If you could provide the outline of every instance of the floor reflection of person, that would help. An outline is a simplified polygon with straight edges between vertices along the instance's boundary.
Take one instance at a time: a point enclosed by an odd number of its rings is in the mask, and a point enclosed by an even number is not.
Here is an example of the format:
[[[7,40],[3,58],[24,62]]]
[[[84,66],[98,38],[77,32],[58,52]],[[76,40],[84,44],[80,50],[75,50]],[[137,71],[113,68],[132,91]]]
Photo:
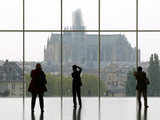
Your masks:
[[[76,115],[76,108],[74,108],[73,111],[73,120],[81,120],[81,108],[78,109],[78,113]]]
[[[76,120],[76,108],[74,108],[73,111],[73,120]]]
[[[34,111],[31,115],[31,120],[35,120],[35,116]]]
[[[29,86],[28,91],[31,92],[32,96],[31,105],[31,111],[34,112],[35,102],[36,104],[36,99],[37,95],[39,96],[39,100],[41,111],[42,112],[44,112],[44,99],[43,101],[44,92],[48,91],[47,90],[46,86],[45,86],[47,83],[46,79],[45,74],[42,69],[41,66],[42,65],[38,63],[37,62],[36,67],[35,69],[31,71],[31,78],[32,78]]]
[[[44,118],[43,111],[40,115],[39,120],[44,120]]]
[[[144,109],[144,120],[147,120],[147,109]]]
[[[40,114],[39,120],[44,120],[44,116],[42,111]],[[31,120],[36,120],[35,117],[35,115],[33,111],[31,114]]]
[[[73,65],[72,67],[73,71],[72,76],[73,80],[72,83],[72,90],[73,98],[74,108],[78,107],[77,106],[76,96],[78,96],[79,106],[82,107],[81,98],[81,88],[82,84],[80,75],[82,70],[82,68],[76,65]]]
[[[81,120],[81,108],[78,109],[77,120]]]
[[[141,94],[143,94],[144,99],[144,103],[145,109],[149,107],[147,103],[147,86],[149,83],[149,81],[147,77],[146,78],[146,74],[143,70],[142,72],[142,68],[140,65],[137,69],[137,72],[134,73],[134,75],[137,81],[137,87],[136,85],[137,93],[137,97],[139,105],[139,110],[141,107]]]
[[[141,120],[141,110],[140,107],[137,111],[137,120]]]

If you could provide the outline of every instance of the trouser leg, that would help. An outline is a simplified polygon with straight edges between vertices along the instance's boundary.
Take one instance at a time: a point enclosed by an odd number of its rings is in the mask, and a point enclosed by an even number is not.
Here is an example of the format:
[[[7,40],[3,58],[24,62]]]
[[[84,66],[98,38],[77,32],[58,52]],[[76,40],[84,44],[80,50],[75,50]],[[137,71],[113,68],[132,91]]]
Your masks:
[[[37,94],[36,93],[32,93],[31,108],[33,112],[34,110],[34,109],[36,101]]]
[[[43,95],[45,94],[41,93],[39,95],[39,100],[41,111],[45,110],[44,109],[44,102]]]
[[[77,87],[77,94],[80,107],[82,105],[81,100],[81,91],[80,87]]]
[[[147,107],[148,106],[147,101],[147,89],[144,89],[143,92],[144,102],[144,106]]]
[[[76,87],[73,86],[72,89],[73,101],[75,107],[77,105],[76,98]]]
[[[141,90],[138,90],[137,94],[137,98],[139,106],[140,109],[141,107]]]

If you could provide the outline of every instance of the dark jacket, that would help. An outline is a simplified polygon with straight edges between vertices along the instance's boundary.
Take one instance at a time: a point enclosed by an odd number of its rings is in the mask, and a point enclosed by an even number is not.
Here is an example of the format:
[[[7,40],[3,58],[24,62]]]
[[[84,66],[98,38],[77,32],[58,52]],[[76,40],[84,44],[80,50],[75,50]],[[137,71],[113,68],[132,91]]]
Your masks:
[[[76,71],[72,73],[73,83],[72,81],[73,86],[79,87],[82,86],[81,77],[80,78],[81,71]]]
[[[32,70],[31,73],[31,78],[32,78],[29,86],[28,91],[34,93],[42,93],[46,91],[47,91],[47,89],[45,85],[47,84],[47,83],[46,79],[45,74],[42,70],[38,69],[34,69],[36,70]]]
[[[146,89],[148,84],[149,84],[149,81],[147,77],[146,78],[146,73],[144,72],[136,72],[135,75],[137,82],[136,90],[137,88],[137,90],[141,90]]]

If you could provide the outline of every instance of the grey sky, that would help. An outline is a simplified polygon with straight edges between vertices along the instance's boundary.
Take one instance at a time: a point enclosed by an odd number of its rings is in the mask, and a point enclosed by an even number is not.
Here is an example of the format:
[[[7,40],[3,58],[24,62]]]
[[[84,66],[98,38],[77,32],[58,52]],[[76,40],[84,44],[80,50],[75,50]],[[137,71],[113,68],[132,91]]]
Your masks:
[[[128,30],[135,29],[136,21],[136,0],[101,0],[101,29],[126,29]],[[26,10],[25,8],[26,14],[25,18],[26,24],[26,29],[60,29],[60,0],[26,0]],[[63,26],[71,26],[72,22],[72,12],[77,9],[81,7],[84,23],[87,29],[98,29],[98,1],[96,0],[79,0],[63,0]],[[1,14],[0,23],[0,29],[22,29],[22,0],[0,0],[0,16]],[[160,10],[159,6],[160,2],[157,0],[141,0],[139,3],[139,29],[160,29],[160,14],[157,12]],[[4,59],[15,60],[22,60],[22,33],[5,33],[1,32],[0,35],[1,40],[0,49],[0,60],[6,60]],[[26,54],[26,60],[35,61],[39,61],[43,60],[43,52],[44,46],[50,33],[26,33],[26,48],[25,46]],[[159,54],[160,49],[159,46],[160,37],[160,33],[139,33],[139,47],[141,50],[141,56],[143,61],[148,60],[151,53],[157,52]],[[128,39],[132,46],[135,46],[136,34],[134,33],[120,33],[126,35]],[[108,34],[113,34],[112,32]]]

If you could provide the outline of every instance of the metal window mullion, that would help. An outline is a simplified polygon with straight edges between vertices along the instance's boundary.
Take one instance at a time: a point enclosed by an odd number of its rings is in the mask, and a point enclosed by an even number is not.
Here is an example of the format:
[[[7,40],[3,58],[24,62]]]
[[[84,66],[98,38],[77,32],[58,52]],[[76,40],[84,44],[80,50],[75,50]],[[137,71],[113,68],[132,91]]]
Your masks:
[[[138,52],[138,31],[139,33],[138,26],[138,0],[136,0],[136,69],[138,66],[138,61],[139,57]],[[136,111],[137,109],[138,100],[137,97],[137,89],[136,91]],[[136,82],[136,84],[137,84],[137,83]]]
[[[136,67],[138,67],[138,61],[139,57],[138,52],[138,34],[139,30],[138,25],[138,0],[136,0]]]
[[[63,65],[62,67],[63,63],[63,40],[62,36],[63,38],[62,34],[63,30],[62,32],[63,28],[63,0],[61,0],[60,9],[61,7],[61,19],[60,17],[61,21],[60,25],[61,24],[60,26],[61,28],[60,27],[61,36],[60,41],[61,39],[61,48],[60,46],[61,50],[61,120],[63,120]]]
[[[22,78],[23,76],[22,80],[23,78],[23,120],[25,119],[25,84],[24,71],[25,67],[24,69],[25,61],[25,0],[23,0],[23,73]]]
[[[101,18],[100,20],[100,14],[101,10],[100,12],[100,6],[101,8],[100,3],[102,1],[98,0],[98,46],[99,44],[98,49],[99,47],[98,52],[98,78],[99,82],[98,91],[98,101],[99,105],[98,103],[99,108],[99,112],[98,119],[101,120],[101,114],[100,110],[101,106],[100,108],[101,103],[100,105],[101,101],[100,96],[101,98],[100,91],[100,86],[101,88],[100,83],[100,62],[101,58],[100,60],[101,54],[100,55],[101,51],[101,45],[100,32],[100,26],[101,28],[100,24],[101,26],[100,22]]]

